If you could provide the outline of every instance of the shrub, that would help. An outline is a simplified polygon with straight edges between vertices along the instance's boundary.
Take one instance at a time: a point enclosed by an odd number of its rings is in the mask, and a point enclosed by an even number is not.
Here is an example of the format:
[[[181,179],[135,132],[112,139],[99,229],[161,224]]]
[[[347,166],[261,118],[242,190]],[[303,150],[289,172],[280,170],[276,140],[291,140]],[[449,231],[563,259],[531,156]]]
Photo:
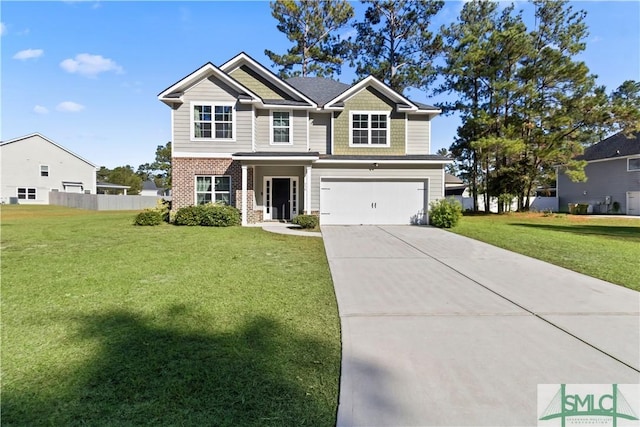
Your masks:
[[[174,224],[178,225],[191,226],[195,226],[200,225],[200,213],[201,209],[200,206],[188,206],[179,209],[176,213],[174,221]]]
[[[612,208],[614,213],[618,213],[620,210],[620,203],[616,201],[614,201],[612,205]]]
[[[207,205],[190,206],[178,209],[174,221],[175,225],[195,226],[199,225],[204,226],[213,226],[222,227],[240,225],[241,222],[240,213],[237,209],[231,206],[222,204],[205,204]]]
[[[462,216],[462,205],[456,200],[452,198],[446,199],[446,198],[430,202],[430,214],[429,216],[431,225],[441,228],[450,228],[457,225]]]
[[[134,225],[143,226],[153,226],[160,225],[163,220],[162,213],[156,210],[145,210],[137,214],[134,221]]]
[[[235,208],[231,206],[223,204],[207,204],[201,206],[200,215],[200,225],[205,226],[227,227],[240,225],[241,221],[240,212]]]
[[[319,220],[317,216],[313,215],[297,215],[292,221],[293,224],[298,225],[304,229],[312,229],[318,227]]]

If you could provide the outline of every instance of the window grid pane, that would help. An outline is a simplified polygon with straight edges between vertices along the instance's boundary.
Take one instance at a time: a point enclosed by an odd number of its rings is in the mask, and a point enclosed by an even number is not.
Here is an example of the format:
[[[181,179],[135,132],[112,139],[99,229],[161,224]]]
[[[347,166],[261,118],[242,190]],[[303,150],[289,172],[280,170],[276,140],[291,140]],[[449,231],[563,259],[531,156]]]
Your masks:
[[[628,170],[632,171],[633,170],[640,170],[640,158],[630,158],[632,159],[628,159]]]
[[[230,186],[231,180],[229,176],[198,176],[196,179],[196,203],[199,204],[213,203],[211,202],[219,203],[230,204],[231,188]]]
[[[290,114],[287,112],[273,112],[273,143],[290,143]]]
[[[368,133],[367,129],[363,130],[354,129],[353,132],[353,144],[368,144]]]
[[[201,138],[233,139],[233,106],[228,106],[194,105],[194,138]]]

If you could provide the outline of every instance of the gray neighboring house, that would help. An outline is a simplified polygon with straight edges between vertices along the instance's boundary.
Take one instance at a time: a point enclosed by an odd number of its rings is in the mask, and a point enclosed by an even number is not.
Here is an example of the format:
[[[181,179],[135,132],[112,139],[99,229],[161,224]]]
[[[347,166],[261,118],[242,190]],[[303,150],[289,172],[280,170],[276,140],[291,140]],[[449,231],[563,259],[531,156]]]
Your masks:
[[[65,148],[39,133],[35,133],[21,137],[0,142],[0,203],[37,204],[49,204],[49,191],[96,194],[96,165]]]
[[[170,195],[170,190],[164,188],[158,187],[153,180],[147,180],[143,182],[143,183],[140,195],[145,196],[155,196],[164,197]]]
[[[559,169],[557,180],[557,192],[560,210],[567,210],[569,203],[578,203],[589,204],[592,213],[620,213],[630,215],[640,215],[640,135],[638,134],[630,138],[618,133],[586,149],[583,155],[576,159],[588,161],[585,171],[587,178],[587,182],[573,182]],[[614,208],[614,204],[619,205],[618,212]]]
[[[432,120],[442,111],[435,107],[412,101],[371,76],[351,85],[317,77],[300,77],[284,80],[246,54],[241,53],[219,67],[208,63],[161,92],[157,97],[171,109],[172,133],[172,209],[214,201],[227,203],[241,210],[243,225],[265,221],[288,221],[301,213],[319,216],[321,224],[403,224],[428,222],[428,203],[443,197],[445,191],[444,166],[452,160],[430,153]]]

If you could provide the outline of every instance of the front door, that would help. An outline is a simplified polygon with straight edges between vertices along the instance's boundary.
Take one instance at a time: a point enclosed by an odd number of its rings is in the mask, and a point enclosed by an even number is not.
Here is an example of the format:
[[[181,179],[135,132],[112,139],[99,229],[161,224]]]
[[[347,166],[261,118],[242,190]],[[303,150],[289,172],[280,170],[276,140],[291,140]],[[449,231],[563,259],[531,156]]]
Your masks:
[[[291,192],[291,178],[272,178],[272,219],[281,220],[291,220]]]

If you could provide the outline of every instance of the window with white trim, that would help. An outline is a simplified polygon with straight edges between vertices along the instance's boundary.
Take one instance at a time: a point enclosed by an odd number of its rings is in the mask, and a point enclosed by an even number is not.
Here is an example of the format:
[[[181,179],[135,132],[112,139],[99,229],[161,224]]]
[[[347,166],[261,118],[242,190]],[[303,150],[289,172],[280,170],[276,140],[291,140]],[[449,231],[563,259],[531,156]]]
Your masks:
[[[199,104],[193,104],[193,114],[192,118],[193,126],[193,138],[198,139],[233,139],[234,117],[234,110],[232,105],[228,104]]]
[[[628,160],[627,171],[640,171],[640,157],[636,158],[629,158]]]
[[[350,145],[355,146],[389,146],[390,137],[389,130],[389,112],[351,112],[351,122]]]
[[[40,165],[40,176],[43,177],[48,177],[49,175],[49,169],[48,165]]]
[[[196,176],[196,204],[200,205],[208,203],[223,203],[229,205],[231,200],[231,176]]]
[[[272,111],[272,144],[291,144],[291,116],[290,112],[286,111]]]
[[[17,195],[18,199],[25,200],[36,200],[36,188],[28,188],[24,187],[26,188],[17,188]]]

